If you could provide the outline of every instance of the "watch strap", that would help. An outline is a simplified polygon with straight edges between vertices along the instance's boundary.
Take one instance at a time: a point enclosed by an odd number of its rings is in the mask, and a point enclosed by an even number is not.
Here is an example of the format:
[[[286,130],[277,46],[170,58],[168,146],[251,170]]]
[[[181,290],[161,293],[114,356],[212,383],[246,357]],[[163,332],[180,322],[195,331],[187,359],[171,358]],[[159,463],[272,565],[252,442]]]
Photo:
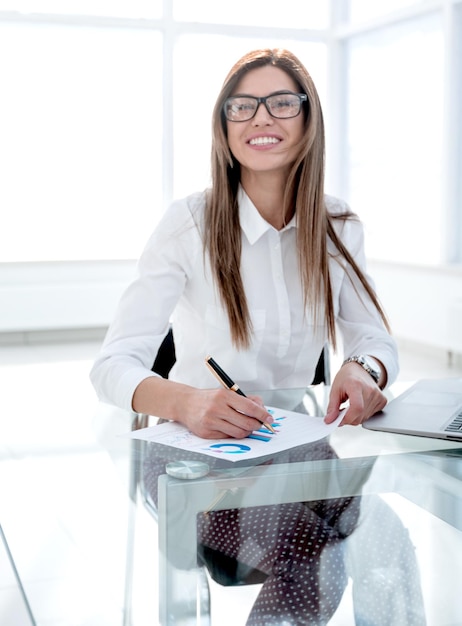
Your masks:
[[[372,377],[374,381],[378,384],[380,377],[380,372],[377,365],[377,368],[372,367],[369,363],[367,359],[364,355],[355,355],[346,359],[343,363],[343,365],[353,362],[357,363]]]

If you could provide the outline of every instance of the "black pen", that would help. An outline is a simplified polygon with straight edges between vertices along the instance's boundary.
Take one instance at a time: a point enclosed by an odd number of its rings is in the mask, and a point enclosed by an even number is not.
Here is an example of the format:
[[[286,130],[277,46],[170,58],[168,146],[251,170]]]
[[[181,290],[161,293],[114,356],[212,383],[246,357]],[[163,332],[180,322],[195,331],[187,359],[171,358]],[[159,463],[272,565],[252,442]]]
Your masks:
[[[216,362],[211,356],[207,356],[205,360],[206,364],[210,370],[224,387],[235,392],[240,395],[246,397],[245,393],[241,390],[239,386],[232,380]],[[255,418],[266,428],[275,435],[276,432],[273,427],[269,424],[257,418]]]

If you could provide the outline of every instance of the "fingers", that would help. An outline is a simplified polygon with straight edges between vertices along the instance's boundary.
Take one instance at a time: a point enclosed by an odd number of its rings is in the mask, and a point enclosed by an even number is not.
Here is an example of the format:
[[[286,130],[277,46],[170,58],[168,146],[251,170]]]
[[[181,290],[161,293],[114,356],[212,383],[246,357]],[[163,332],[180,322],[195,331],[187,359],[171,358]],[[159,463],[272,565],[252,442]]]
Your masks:
[[[334,421],[338,416],[341,409],[340,408],[343,401],[339,394],[338,388],[333,384],[331,391],[324,421],[328,424]]]
[[[343,366],[337,375],[333,383],[330,397],[325,419],[326,424],[334,421],[338,415],[343,404],[348,401],[348,409],[340,425],[358,425],[365,421],[374,414],[383,409],[387,402],[386,398],[369,374],[356,367],[354,369],[348,366]]]
[[[197,390],[195,402],[190,405],[189,415],[184,422],[193,433],[204,438],[235,438],[239,439],[247,437],[251,432],[260,428],[263,422],[271,423],[271,417],[263,406],[252,399],[239,395],[232,391],[224,390]]]
[[[379,389],[367,387],[362,389],[359,393],[352,394],[349,399],[349,407],[345,416],[342,421],[342,425],[346,424],[353,425],[358,425],[365,421],[370,417],[385,407],[387,401],[385,397]]]

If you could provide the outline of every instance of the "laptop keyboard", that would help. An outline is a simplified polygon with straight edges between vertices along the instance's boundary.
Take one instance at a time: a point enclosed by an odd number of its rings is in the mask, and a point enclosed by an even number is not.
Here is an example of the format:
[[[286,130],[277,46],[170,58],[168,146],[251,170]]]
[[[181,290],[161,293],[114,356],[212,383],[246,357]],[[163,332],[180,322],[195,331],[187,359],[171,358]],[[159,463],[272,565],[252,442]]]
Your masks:
[[[458,413],[455,418],[445,429],[446,432],[461,432],[462,430],[462,408]]]

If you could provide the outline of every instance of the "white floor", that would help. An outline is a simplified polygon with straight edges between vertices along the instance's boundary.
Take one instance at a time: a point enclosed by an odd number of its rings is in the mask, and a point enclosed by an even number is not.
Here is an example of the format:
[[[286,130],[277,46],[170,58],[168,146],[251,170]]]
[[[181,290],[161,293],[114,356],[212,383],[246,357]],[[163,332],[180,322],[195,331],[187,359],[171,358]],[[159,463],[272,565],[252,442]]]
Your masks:
[[[127,512],[128,441],[116,435],[129,431],[129,419],[123,413],[98,404],[88,379],[88,373],[99,342],[0,347],[0,521],[23,583],[36,623],[40,626],[120,626],[123,620],[125,555]],[[136,571],[134,601],[134,626],[155,626],[157,622],[156,524],[142,510],[137,517],[139,543],[136,550]],[[32,625],[20,595],[4,547],[0,541],[0,626]],[[401,354],[401,381],[419,378],[462,375],[462,367],[449,367],[445,356],[402,349]]]

